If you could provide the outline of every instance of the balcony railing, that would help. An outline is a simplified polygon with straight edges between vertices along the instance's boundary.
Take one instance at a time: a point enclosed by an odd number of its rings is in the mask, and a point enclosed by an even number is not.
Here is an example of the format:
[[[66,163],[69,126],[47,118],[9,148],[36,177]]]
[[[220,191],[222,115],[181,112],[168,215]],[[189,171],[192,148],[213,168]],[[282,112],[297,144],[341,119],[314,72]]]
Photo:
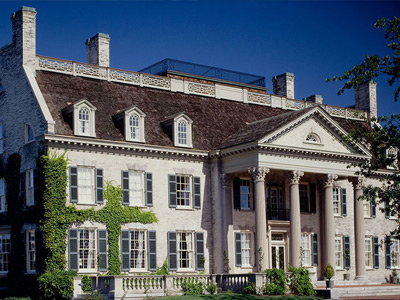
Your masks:
[[[290,220],[290,210],[285,208],[275,209],[267,208],[267,219],[270,220],[275,220],[286,221]]]

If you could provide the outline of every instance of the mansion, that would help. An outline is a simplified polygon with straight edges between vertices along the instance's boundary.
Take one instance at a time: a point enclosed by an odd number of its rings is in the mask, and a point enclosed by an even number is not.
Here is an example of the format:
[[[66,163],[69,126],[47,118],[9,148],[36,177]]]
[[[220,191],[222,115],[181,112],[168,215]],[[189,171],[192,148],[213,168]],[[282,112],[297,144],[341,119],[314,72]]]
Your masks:
[[[272,77],[273,91],[268,93],[264,77],[168,59],[137,72],[115,69],[109,66],[109,34],[98,33],[86,41],[87,64],[36,55],[36,9],[23,7],[12,15],[12,41],[0,49],[0,149],[2,166],[6,166],[9,158],[17,152],[20,156],[20,189],[13,200],[3,173],[0,183],[0,277],[5,278],[12,272],[27,276],[38,274],[43,270],[37,261],[40,256],[40,219],[29,218],[28,214],[43,203],[37,190],[41,175],[37,165],[39,152],[66,154],[68,161],[68,184],[66,204],[81,209],[101,210],[108,203],[104,193],[106,182],[113,182],[122,188],[122,205],[136,207],[153,212],[159,221],[151,224],[122,223],[119,244],[122,274],[152,273],[167,260],[169,272],[181,274],[203,272],[207,274],[259,272],[269,268],[287,269],[289,265],[307,267],[313,281],[322,280],[324,267],[329,263],[335,268],[337,278],[342,279],[344,273],[349,273],[352,280],[384,281],[392,269],[400,268],[399,245],[397,240],[390,244],[384,244],[385,234],[396,227],[398,220],[373,205],[356,200],[363,194],[362,185],[379,185],[379,179],[365,179],[356,175],[357,168],[351,165],[370,160],[372,156],[367,146],[345,138],[355,122],[370,126],[365,120],[370,116],[377,116],[376,83],[365,82],[355,90],[355,105],[348,108],[325,105],[321,96],[314,95],[302,100],[295,99],[294,74],[286,73]],[[87,220],[80,223],[73,223],[68,230],[66,257],[68,268],[81,274],[96,275],[106,274],[108,270],[108,232],[104,223]],[[13,217],[7,217],[15,203],[21,203],[25,221],[14,223]],[[13,260],[13,241],[21,243],[24,250]],[[18,268],[12,263],[19,260]]]

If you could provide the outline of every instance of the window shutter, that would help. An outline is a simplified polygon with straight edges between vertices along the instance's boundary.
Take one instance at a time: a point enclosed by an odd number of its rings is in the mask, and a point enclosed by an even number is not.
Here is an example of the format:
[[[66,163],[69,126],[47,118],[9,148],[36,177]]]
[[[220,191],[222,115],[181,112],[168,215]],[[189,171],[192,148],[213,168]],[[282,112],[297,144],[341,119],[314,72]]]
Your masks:
[[[236,266],[239,267],[241,266],[241,261],[242,263],[241,256],[241,233],[235,233],[235,244],[236,262]]]
[[[196,270],[201,271],[205,270],[204,269],[204,233],[202,232],[197,232],[195,233],[196,245]]]
[[[122,259],[121,270],[124,271],[129,271],[130,269],[130,247],[129,230],[122,230],[121,233],[121,261]]]
[[[348,250],[350,255],[350,238],[351,237],[347,236],[342,237],[344,238],[344,254],[346,251],[347,248]],[[351,266],[350,262],[350,260],[351,262],[350,257],[346,258],[344,260],[345,269],[350,269],[350,264]]]
[[[391,250],[390,239],[387,239],[385,242],[385,257],[386,265],[386,269],[390,269],[391,267]]]
[[[390,212],[389,201],[385,201],[385,218],[389,219],[390,217]]]
[[[346,190],[345,188],[341,188],[342,204],[342,214],[343,216],[347,216],[347,201]]]
[[[310,211],[311,213],[315,213],[317,212],[316,195],[316,187],[315,183],[309,183],[310,193]]]
[[[78,202],[78,176],[77,167],[70,167],[70,176],[69,180],[70,190],[70,202],[73,203],[74,203]]]
[[[233,181],[233,185],[234,203],[234,209],[240,210],[240,178],[236,177],[235,177]]]
[[[193,177],[193,198],[194,208],[199,209],[201,208],[201,192],[200,181],[200,177]]]
[[[98,260],[99,271],[102,272],[106,272],[107,270],[107,231],[103,229],[102,230],[98,230]]]
[[[152,177],[152,173],[145,173],[145,182],[146,180],[145,189],[145,195],[146,199],[145,204],[150,207],[153,206],[153,192]]]
[[[23,205],[27,204],[26,203],[26,172],[22,172],[21,174],[20,183],[21,187],[20,188],[21,194],[21,198],[23,202]]]
[[[373,203],[370,204],[371,213],[371,217],[376,218],[376,205]]]
[[[176,271],[177,269],[177,233],[175,232],[168,232],[168,260],[169,270],[172,271]]]
[[[122,204],[125,205],[129,205],[129,172],[127,171],[122,171],[122,181],[121,179],[122,185]]]
[[[103,169],[96,169],[96,203],[101,204],[105,203],[104,202],[104,192],[103,173]]]
[[[78,230],[76,229],[69,229],[69,269],[76,271],[78,270]]]
[[[148,257],[149,271],[156,271],[157,269],[156,242],[156,231],[148,231]]]
[[[169,207],[175,207],[177,206],[176,183],[176,176],[174,175],[168,175],[168,179],[169,183],[168,182],[169,190]]]
[[[318,264],[318,238],[317,234],[313,234],[312,237],[312,252],[313,262],[313,266],[317,266]]]
[[[38,182],[38,171],[36,167],[33,171],[34,181],[34,195],[33,204],[36,204],[39,199],[38,190],[39,183]]]
[[[375,269],[379,269],[379,240],[377,236],[375,236],[373,237],[374,253],[373,251],[374,259],[374,267]]]

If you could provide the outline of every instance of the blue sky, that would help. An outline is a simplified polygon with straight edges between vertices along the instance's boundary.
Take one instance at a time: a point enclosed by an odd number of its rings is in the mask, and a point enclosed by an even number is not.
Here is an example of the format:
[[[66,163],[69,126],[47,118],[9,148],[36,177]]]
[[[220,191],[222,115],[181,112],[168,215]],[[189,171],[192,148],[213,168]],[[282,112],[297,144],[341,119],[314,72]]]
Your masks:
[[[11,14],[23,5],[35,7],[37,11],[37,53],[41,55],[86,62],[85,40],[98,32],[108,33],[111,37],[110,54],[112,67],[137,71],[166,57],[265,76],[268,89],[272,92],[271,77],[287,72],[295,73],[295,98],[300,99],[315,94],[323,95],[325,104],[347,106],[354,104],[354,91],[347,91],[341,96],[335,95],[341,83],[326,83],[325,78],[337,75],[361,62],[365,54],[386,54],[391,52],[386,47],[383,31],[373,29],[374,22],[381,17],[391,18],[400,12],[400,1],[216,1],[209,1],[12,1],[0,1],[0,47],[11,41]],[[389,87],[383,77],[378,82],[378,115],[400,114],[400,104],[393,101],[393,89]]]

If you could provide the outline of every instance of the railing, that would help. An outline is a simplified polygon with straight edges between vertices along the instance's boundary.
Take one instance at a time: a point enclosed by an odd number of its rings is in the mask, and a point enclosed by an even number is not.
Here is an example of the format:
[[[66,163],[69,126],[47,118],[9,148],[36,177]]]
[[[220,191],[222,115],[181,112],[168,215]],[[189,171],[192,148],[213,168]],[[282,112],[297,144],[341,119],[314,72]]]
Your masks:
[[[268,207],[267,210],[267,219],[270,220],[277,220],[286,221],[290,220],[290,210],[281,208],[282,209],[272,209]]]
[[[129,71],[70,61],[41,56],[37,56],[37,69],[42,70],[49,71],[72,75],[128,84],[166,90],[222,99],[226,99],[236,101],[291,110],[297,110],[312,106],[320,106],[332,116],[341,118],[357,120],[366,120],[368,112],[354,109],[313,103],[309,101],[289,99],[283,96],[269,95],[262,91],[258,92],[250,91],[246,88],[232,86],[228,92],[223,86],[216,84],[200,83],[187,80],[136,72]]]

